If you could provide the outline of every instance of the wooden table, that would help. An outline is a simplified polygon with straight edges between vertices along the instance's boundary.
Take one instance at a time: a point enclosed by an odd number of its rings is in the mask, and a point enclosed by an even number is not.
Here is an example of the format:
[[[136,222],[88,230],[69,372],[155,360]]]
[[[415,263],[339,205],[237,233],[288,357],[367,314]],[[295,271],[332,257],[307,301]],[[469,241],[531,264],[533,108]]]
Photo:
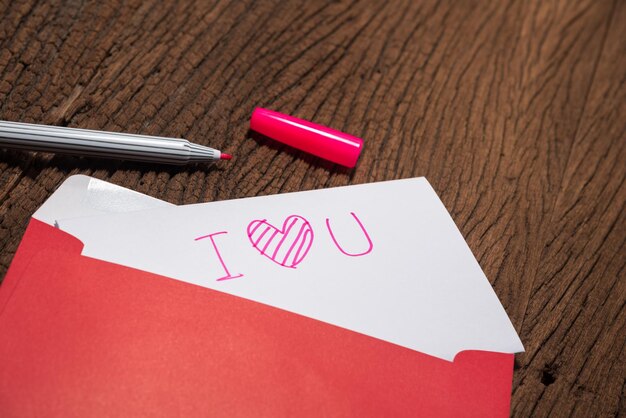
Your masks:
[[[513,416],[615,416],[626,413],[626,211],[626,2],[618,0],[556,1],[338,1],[73,1],[57,2],[6,0],[0,2],[0,119],[188,138],[236,155],[233,161],[206,167],[170,167],[0,150],[0,277],[4,276],[31,215],[69,175],[80,173],[103,179],[179,205],[426,175],[436,189],[484,269],[526,346],[526,353],[517,356],[512,403]],[[255,106],[267,107],[364,137],[366,145],[357,168],[350,171],[259,138],[248,132],[249,116]]]

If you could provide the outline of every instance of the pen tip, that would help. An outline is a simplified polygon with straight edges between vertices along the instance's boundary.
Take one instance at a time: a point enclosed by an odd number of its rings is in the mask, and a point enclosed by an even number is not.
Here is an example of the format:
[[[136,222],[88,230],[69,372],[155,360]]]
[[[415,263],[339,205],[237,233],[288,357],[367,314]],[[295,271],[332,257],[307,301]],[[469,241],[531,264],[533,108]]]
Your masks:
[[[221,159],[225,160],[229,160],[233,158],[232,157],[230,154],[225,153],[221,153],[220,158]]]

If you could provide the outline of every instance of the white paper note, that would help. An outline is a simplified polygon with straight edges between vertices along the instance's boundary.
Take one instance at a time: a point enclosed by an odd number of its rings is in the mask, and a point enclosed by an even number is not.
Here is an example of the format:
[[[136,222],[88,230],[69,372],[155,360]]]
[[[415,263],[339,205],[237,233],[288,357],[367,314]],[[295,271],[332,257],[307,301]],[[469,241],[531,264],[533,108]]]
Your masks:
[[[523,351],[523,346],[488,281],[447,211],[425,178],[417,178],[321,190],[149,210],[132,213],[59,220],[60,227],[85,243],[84,255],[163,275],[253,300],[313,318],[448,360],[462,350],[482,350],[511,353]]]
[[[116,213],[174,206],[174,205],[128,189],[94,178],[82,175],[74,175],[65,180],[58,188],[33,215],[34,218],[51,225],[55,225],[57,219],[99,215],[110,213]]]

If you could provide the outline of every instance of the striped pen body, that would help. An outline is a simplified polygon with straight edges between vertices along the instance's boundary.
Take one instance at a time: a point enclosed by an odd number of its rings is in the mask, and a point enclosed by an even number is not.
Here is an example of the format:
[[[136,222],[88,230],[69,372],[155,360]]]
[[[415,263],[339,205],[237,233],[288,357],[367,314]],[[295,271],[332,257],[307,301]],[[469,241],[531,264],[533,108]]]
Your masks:
[[[230,159],[229,155],[212,148],[192,143],[184,139],[140,135],[31,124],[23,123],[0,121],[0,147],[32,151],[59,153],[106,158],[181,165],[193,162],[206,162],[221,159]]]

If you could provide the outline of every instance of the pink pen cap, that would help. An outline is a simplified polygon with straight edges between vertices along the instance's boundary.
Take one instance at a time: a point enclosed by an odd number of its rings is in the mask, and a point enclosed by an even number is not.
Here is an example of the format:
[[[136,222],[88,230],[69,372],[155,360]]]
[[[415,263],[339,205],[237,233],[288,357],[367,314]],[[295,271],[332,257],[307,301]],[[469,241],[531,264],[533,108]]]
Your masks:
[[[363,145],[363,140],[348,134],[317,124],[263,108],[255,108],[251,118],[250,125],[251,129],[275,140],[322,158],[351,168],[355,166]]]

